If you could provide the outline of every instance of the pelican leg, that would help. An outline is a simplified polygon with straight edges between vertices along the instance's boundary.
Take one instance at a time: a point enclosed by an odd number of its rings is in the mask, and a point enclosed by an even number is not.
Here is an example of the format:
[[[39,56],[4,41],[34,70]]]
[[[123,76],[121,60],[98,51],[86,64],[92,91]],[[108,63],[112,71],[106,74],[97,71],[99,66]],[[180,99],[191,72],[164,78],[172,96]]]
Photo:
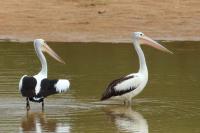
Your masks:
[[[132,100],[128,100],[128,106],[131,106],[132,104]]]
[[[27,96],[26,101],[26,108],[28,112],[30,109],[29,98]]]
[[[128,106],[127,107],[132,105],[132,100],[128,99],[125,99],[124,102],[124,106]]]
[[[126,98],[124,101],[124,106],[127,106],[129,102],[129,100],[128,102]]]
[[[44,111],[44,99],[42,99],[42,111]]]
[[[126,105],[126,100],[124,100],[124,105]]]

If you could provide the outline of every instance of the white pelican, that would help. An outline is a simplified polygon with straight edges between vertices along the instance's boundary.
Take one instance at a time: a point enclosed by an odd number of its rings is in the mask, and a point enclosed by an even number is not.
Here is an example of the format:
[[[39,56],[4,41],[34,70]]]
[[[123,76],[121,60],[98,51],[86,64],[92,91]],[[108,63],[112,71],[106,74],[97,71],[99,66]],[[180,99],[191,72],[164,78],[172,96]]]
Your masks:
[[[46,59],[43,53],[44,52],[46,52],[51,56],[58,61],[62,63],[66,63],[47,45],[47,43],[42,39],[35,39],[34,42],[34,47],[37,55],[40,61],[42,66],[41,70],[37,75],[31,76],[24,75],[20,80],[19,85],[19,90],[24,98],[25,96],[26,98],[26,107],[28,111],[30,109],[29,100],[33,102],[42,102],[42,109],[44,109],[44,98],[50,95],[67,91],[70,85],[70,83],[69,81],[65,79],[61,79],[51,80],[47,79],[47,71],[48,73],[47,63]]]
[[[143,90],[147,83],[148,79],[148,70],[147,68],[144,54],[141,48],[141,44],[144,44],[149,45],[153,47],[162,51],[167,52],[172,54],[173,53],[161,45],[150,38],[146,36],[141,32],[134,32],[133,35],[133,43],[136,51],[139,57],[139,63],[140,65],[138,73],[133,73],[121,78],[115,80],[110,83],[107,88],[103,94],[101,98],[101,100],[105,100],[110,98],[112,97],[121,98],[124,100],[124,104],[126,104],[130,105],[131,103],[132,98],[137,95]]]

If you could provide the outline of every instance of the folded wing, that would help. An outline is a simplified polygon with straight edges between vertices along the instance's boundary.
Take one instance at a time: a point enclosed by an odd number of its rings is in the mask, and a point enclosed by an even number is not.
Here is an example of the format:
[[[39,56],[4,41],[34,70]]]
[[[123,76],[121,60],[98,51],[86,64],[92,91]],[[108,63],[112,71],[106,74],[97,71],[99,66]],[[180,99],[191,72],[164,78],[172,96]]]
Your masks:
[[[117,79],[113,81],[109,84],[107,88],[103,94],[101,98],[101,100],[105,100],[110,98],[114,96],[120,96],[122,95],[130,92],[137,88],[140,82],[139,83],[139,78],[137,76],[133,75],[128,75],[128,76]]]

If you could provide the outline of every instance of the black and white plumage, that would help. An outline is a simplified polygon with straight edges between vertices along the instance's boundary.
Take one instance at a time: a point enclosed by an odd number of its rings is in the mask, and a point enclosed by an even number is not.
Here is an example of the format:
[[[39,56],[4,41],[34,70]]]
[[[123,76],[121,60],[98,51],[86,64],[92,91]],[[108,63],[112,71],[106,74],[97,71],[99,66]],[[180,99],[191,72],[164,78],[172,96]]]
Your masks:
[[[37,82],[36,78],[27,76],[24,76],[21,82],[22,82],[21,89],[20,89],[22,96],[27,97],[28,97],[30,101],[37,102],[42,102],[44,98],[50,95],[51,95],[64,92],[67,91],[68,87],[67,86],[69,85],[69,81],[67,80],[52,80],[46,79],[46,78],[41,80],[40,85],[40,89],[38,93],[36,95],[36,90],[35,90],[37,83]]]
[[[111,82],[108,86],[106,90],[101,99],[101,100],[105,100],[113,96],[117,96],[125,94],[134,90],[136,87],[132,86],[127,86],[127,88],[122,90],[119,88],[120,83],[124,83],[125,81],[127,82],[135,77],[131,75],[132,76],[128,76],[117,79]]]
[[[168,52],[169,53],[173,53],[158,43],[146,36],[141,32],[134,32],[133,35],[133,42],[134,46],[139,58],[139,62],[140,66],[138,73],[133,73],[119,79],[113,81],[109,84],[107,88],[103,94],[101,98],[101,100],[105,100],[110,98],[113,97],[119,98],[123,99],[125,104],[129,104],[130,106],[132,98],[137,95],[143,90],[147,83],[148,79],[148,70],[146,64],[145,57],[140,45],[141,45],[140,43],[149,45],[162,51]]]
[[[34,47],[38,57],[39,58],[42,65],[42,69],[41,70],[37,75],[33,76],[29,76],[25,75],[20,79],[19,86],[19,90],[23,97],[26,97],[27,103],[28,104],[26,106],[28,111],[30,108],[29,101],[36,102],[42,102],[42,109],[44,106],[44,98],[50,95],[65,92],[69,89],[70,83],[69,81],[65,79],[61,79],[51,80],[47,79],[47,72],[48,72],[46,59],[42,52],[44,52],[43,51],[48,53],[54,58],[59,61],[59,62],[64,63],[64,61],[47,45],[43,39],[35,39],[34,42]]]

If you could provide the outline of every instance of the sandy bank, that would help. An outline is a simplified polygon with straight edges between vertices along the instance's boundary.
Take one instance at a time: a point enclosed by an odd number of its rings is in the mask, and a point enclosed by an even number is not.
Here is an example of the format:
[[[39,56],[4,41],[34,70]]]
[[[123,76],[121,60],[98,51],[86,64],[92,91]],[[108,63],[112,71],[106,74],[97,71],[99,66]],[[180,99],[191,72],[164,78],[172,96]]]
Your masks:
[[[0,12],[0,39],[4,39],[20,41],[31,41],[36,38],[43,38],[49,41],[68,42],[90,42],[94,41],[97,42],[130,42],[131,38],[130,35],[132,31],[142,31],[155,39],[170,40],[200,40],[200,0],[171,0],[165,1],[157,0],[151,0],[147,1],[143,0],[8,0],[1,0],[0,5],[1,5]]]

